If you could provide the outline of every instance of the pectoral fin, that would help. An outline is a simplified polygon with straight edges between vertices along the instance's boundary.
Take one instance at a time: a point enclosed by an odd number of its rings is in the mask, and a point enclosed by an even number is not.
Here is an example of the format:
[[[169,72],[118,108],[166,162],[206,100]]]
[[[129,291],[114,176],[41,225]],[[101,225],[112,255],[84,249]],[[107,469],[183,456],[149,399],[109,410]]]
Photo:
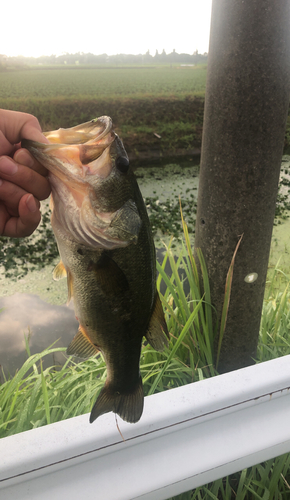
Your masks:
[[[152,315],[149,324],[147,331],[145,335],[146,339],[153,348],[158,351],[163,351],[164,346],[168,346],[167,336],[169,340],[169,334],[165,320],[162,306],[158,292],[156,291]]]
[[[118,316],[120,321],[130,320],[132,312],[132,303],[129,284],[126,275],[114,260],[104,250],[99,260],[95,263],[91,262],[88,267],[88,271],[94,272],[99,287],[105,297],[104,298],[109,305],[113,314]]]
[[[72,276],[69,270],[66,270],[66,269],[62,261],[60,261],[58,265],[55,268],[53,272],[53,278],[56,282],[57,281],[63,278],[67,277],[68,294],[68,298],[67,303],[68,305],[73,295],[73,283]]]
[[[113,259],[108,256],[104,251],[97,263],[93,264],[93,269],[96,275],[97,280],[103,292],[108,296],[114,296],[122,294],[122,295],[129,290],[129,286],[128,281],[124,273]]]
[[[62,261],[61,260],[55,268],[53,272],[53,278],[56,282],[57,281],[67,276],[67,273],[64,265]]]
[[[97,354],[99,351],[95,345],[90,341],[83,328],[80,326],[78,331],[72,341],[69,345],[66,351],[68,355],[72,355],[80,357],[86,359],[92,356]]]

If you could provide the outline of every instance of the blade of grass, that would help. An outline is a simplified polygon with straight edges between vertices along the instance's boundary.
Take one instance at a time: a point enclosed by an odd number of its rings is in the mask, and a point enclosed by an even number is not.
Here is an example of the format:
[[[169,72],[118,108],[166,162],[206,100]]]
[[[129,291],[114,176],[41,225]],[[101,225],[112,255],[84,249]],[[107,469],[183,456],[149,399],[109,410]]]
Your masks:
[[[203,280],[204,294],[204,307],[201,308],[199,316],[202,324],[202,329],[198,328],[196,332],[201,332],[198,336],[198,343],[203,346],[202,351],[205,355],[207,365],[212,366],[213,364],[213,345],[215,332],[213,331],[212,316],[212,310],[210,288],[208,275],[204,258],[200,249],[196,251],[199,261]],[[180,197],[179,199],[182,224],[187,250],[187,257],[189,261],[193,279],[191,279],[187,271],[187,276],[194,292],[195,298],[201,298],[201,292],[197,268],[194,256],[192,250],[189,237],[188,228],[183,216],[181,201]]]
[[[159,272],[159,274],[156,281],[156,286],[158,291],[160,291],[160,286],[162,278],[162,274],[161,276]],[[163,270],[164,271],[166,264],[166,263],[168,259],[168,252],[166,252],[161,266]],[[169,243],[168,248],[169,249],[171,248],[171,244],[172,244],[173,237],[172,237]]]
[[[216,363],[216,368],[218,368],[220,354],[223,337],[225,331],[230,300],[231,288],[232,284],[234,264],[237,252],[241,242],[243,236],[242,234],[236,246],[232,259],[227,275],[225,289],[225,294],[221,317],[220,330],[218,344]]]
[[[50,424],[51,421],[50,416],[50,412],[49,401],[46,383],[45,377],[43,371],[43,366],[42,359],[40,364],[41,368],[41,379],[42,391],[44,403],[46,418],[47,424]]]
[[[181,332],[180,335],[177,340],[170,352],[165,364],[160,372],[154,381],[148,394],[148,395],[153,394],[167,368],[181,343],[182,342],[190,327],[194,318],[198,312],[202,304],[202,300],[200,300],[200,301],[195,308],[188,319]]]
[[[188,255],[191,263],[191,267],[195,278],[195,282],[199,285],[198,273],[195,261],[191,247],[190,239],[189,237],[188,228],[183,216],[181,201],[181,199],[179,196],[180,209],[182,224],[183,231],[185,239],[187,250]],[[200,291],[199,289],[199,293],[200,295]]]

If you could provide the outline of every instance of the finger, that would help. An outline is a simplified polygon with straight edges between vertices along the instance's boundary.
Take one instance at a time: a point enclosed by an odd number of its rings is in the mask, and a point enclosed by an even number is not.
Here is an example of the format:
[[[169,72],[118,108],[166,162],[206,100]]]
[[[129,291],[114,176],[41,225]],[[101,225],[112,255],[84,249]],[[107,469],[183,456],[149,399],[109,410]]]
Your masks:
[[[40,126],[38,120],[33,115],[12,111],[0,109],[0,154],[4,154],[11,155],[18,148],[17,144],[19,144],[22,138],[29,138],[43,142],[47,142],[46,138],[42,135]]]
[[[14,160],[18,163],[28,167],[35,171],[44,176],[48,176],[48,170],[31,155],[26,149],[22,148],[17,150],[13,157]]]
[[[0,129],[4,132],[5,136],[11,144],[15,144],[20,142],[23,138],[34,140],[40,142],[48,143],[49,142],[43,134],[42,134],[40,125],[36,117],[31,114],[7,110],[0,110]]]
[[[4,206],[6,211],[9,216],[19,216],[18,209],[19,203],[21,199],[27,192],[15,184],[4,180],[0,179],[0,207]]]
[[[48,180],[37,172],[26,166],[19,164],[9,157],[7,156],[2,156],[0,159],[0,178],[14,184],[23,190],[34,195],[37,199],[41,200],[46,199],[49,195],[51,190]]]
[[[38,225],[41,219],[41,214],[39,209],[40,203],[30,194],[25,194],[20,200],[18,208],[19,213],[19,217],[12,217],[7,220],[3,229],[2,234],[3,236],[14,237],[23,237],[31,235]]]
[[[4,204],[3,203],[2,205],[0,201],[0,237],[2,235],[4,235],[4,231],[6,224],[10,217],[10,216]]]
[[[7,155],[12,155],[16,149],[13,143],[12,145],[5,136],[4,132],[2,132],[1,127],[1,123],[0,125],[0,154]]]

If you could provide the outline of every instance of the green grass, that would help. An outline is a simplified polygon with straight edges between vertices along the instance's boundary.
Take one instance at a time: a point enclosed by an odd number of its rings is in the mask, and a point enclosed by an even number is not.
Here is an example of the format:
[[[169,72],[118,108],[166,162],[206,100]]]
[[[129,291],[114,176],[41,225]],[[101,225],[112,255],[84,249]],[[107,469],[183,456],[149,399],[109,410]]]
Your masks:
[[[161,297],[170,333],[169,348],[163,353],[156,352],[149,345],[143,346],[140,363],[145,395],[151,394],[203,379],[217,374],[213,361],[213,347],[215,334],[222,336],[222,332],[217,332],[213,319],[208,278],[202,255],[198,253],[204,283],[199,282],[196,263],[191,250],[186,226],[183,221],[185,240],[182,252],[176,262],[169,247],[162,264],[158,266],[159,275],[157,283],[159,289],[162,278],[166,284],[166,292]],[[44,370],[41,362],[49,353],[64,352],[65,349],[52,346],[41,353],[30,356],[29,340],[25,340],[28,358],[12,379],[2,381],[0,388],[0,437],[8,436],[34,428],[89,412],[95,399],[97,393],[103,385],[106,377],[106,368],[103,359],[100,355],[78,364],[68,357],[62,367],[50,367]],[[260,499],[284,499],[290,497],[290,455],[286,454],[176,497],[171,500],[228,500],[233,498],[250,500],[255,498]],[[277,266],[267,284],[267,291],[265,296],[256,362],[260,362],[290,354],[290,280]],[[184,276],[189,282],[191,291],[189,296],[185,296],[183,282],[178,273],[180,267],[184,268]],[[287,282],[284,291],[276,292],[276,282],[281,274]],[[172,271],[167,275],[164,271],[168,259]],[[231,270],[229,272],[228,286],[230,287]],[[205,294],[201,295],[201,284]],[[228,301],[223,309],[227,310]]]
[[[187,384],[216,374],[213,365],[213,340],[214,332],[211,313],[210,298],[206,290],[205,297],[201,296],[196,268],[192,253],[188,255],[184,252],[176,263],[169,248],[162,266],[158,265],[159,273],[158,288],[163,278],[167,285],[166,294],[161,297],[165,309],[166,319],[171,336],[169,348],[163,353],[158,353],[148,345],[143,347],[141,355],[141,371],[146,395]],[[51,347],[38,354],[30,355],[28,339],[25,346],[29,357],[12,379],[6,380],[3,373],[3,381],[0,387],[0,438],[85,413],[90,411],[97,392],[103,386],[106,376],[106,368],[101,354],[78,364],[69,358],[62,367],[49,367],[43,371],[42,362],[46,355],[58,352],[65,352],[64,348]],[[192,286],[192,291],[189,297],[185,296],[182,282],[178,275],[177,269],[179,265],[184,267],[186,275]],[[163,270],[168,258],[172,269],[172,275],[169,279]],[[201,307],[205,302],[205,308]]]
[[[112,117],[115,129],[122,139],[130,157],[139,157],[145,152],[151,151],[158,157],[167,157],[180,150],[187,151],[189,155],[193,149],[199,149],[201,145],[202,128],[204,104],[204,98],[193,93],[179,95],[175,94],[137,95],[131,94],[125,95],[93,96],[81,95],[76,97],[30,98],[6,98],[0,99],[0,107],[33,114],[37,117],[44,131],[71,127],[90,120],[98,116],[107,115]],[[161,135],[161,139],[157,138],[154,133]]]

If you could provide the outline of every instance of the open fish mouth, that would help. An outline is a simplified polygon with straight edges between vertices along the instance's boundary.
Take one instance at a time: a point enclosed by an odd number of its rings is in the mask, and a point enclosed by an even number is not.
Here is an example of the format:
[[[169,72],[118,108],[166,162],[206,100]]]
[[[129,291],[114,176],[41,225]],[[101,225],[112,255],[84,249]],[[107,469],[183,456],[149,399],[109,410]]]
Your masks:
[[[61,128],[57,130],[44,133],[50,143],[73,144],[83,144],[89,141],[94,140],[92,141],[100,140],[104,137],[111,131],[112,127],[112,121],[110,117],[106,116],[101,117],[97,118],[90,121],[74,127],[66,129]]]
[[[55,227],[60,227],[82,244],[91,246],[96,245],[109,249],[127,246],[131,243],[136,243],[141,225],[141,220],[135,203],[132,198],[133,193],[132,187],[128,188],[130,181],[125,179],[129,168],[129,160],[121,140],[112,128],[112,121],[110,117],[103,116],[89,122],[67,129],[61,129],[44,134],[53,143],[45,144],[28,140],[22,140],[22,147],[26,147],[38,161],[49,170],[49,180],[52,188],[53,212]]]
[[[38,160],[42,164],[54,175],[64,182],[77,185],[88,175],[97,175],[104,178],[108,176],[112,168],[112,164],[110,154],[110,147],[114,141],[121,142],[118,137],[112,129],[112,121],[110,117],[103,116],[89,122],[67,129],[60,129],[45,133],[45,135],[51,144],[45,144],[27,140],[22,140],[22,147],[27,148]],[[114,150],[122,149],[117,143]]]

